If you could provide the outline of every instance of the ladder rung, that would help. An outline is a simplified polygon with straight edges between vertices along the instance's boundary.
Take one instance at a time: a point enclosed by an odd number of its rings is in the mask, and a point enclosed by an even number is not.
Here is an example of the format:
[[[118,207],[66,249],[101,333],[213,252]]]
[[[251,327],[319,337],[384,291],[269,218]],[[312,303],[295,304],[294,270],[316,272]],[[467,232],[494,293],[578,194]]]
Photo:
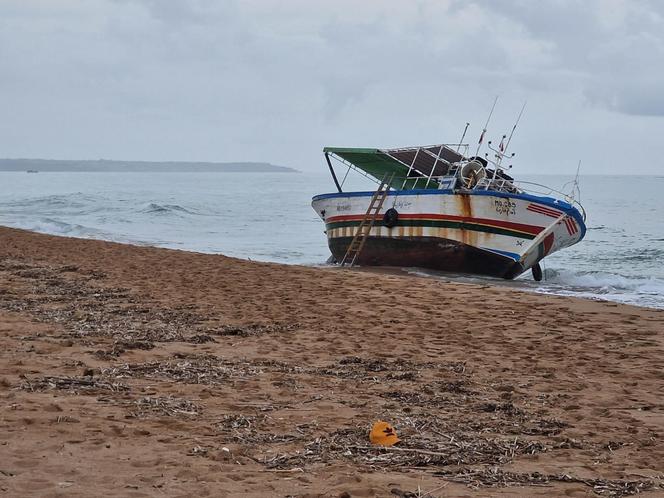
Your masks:
[[[364,217],[359,224],[352,240],[341,262],[343,267],[350,258],[350,265],[353,266],[362,250],[386,198],[387,198],[390,185],[394,177],[393,173],[388,180],[388,175],[386,174],[371,199]]]

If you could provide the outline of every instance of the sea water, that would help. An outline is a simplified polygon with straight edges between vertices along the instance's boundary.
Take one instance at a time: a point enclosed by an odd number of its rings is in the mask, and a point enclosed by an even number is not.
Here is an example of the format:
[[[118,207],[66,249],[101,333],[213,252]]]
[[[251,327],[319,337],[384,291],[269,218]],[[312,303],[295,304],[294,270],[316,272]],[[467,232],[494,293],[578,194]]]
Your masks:
[[[323,224],[310,206],[311,196],[336,190],[329,175],[320,173],[46,173],[0,172],[0,224],[46,233],[222,254],[247,259],[306,265],[323,265],[329,256]],[[581,176],[581,200],[588,214],[586,238],[580,243],[544,259],[545,280],[537,283],[526,273],[514,282],[410,269],[411,273],[450,280],[488,282],[541,292],[610,300],[650,307],[664,308],[664,195],[664,176]],[[519,178],[559,189],[572,179],[564,176],[530,176]],[[345,190],[368,190],[375,186],[351,173],[346,181]]]

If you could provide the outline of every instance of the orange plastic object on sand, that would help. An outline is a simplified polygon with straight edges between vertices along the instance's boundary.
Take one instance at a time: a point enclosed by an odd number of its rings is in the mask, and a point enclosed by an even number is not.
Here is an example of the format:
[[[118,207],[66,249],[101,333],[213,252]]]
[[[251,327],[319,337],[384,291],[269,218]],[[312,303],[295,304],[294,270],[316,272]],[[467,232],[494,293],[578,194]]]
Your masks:
[[[382,421],[378,421],[373,424],[369,437],[371,444],[388,447],[393,445],[400,441],[394,428],[389,423]]]

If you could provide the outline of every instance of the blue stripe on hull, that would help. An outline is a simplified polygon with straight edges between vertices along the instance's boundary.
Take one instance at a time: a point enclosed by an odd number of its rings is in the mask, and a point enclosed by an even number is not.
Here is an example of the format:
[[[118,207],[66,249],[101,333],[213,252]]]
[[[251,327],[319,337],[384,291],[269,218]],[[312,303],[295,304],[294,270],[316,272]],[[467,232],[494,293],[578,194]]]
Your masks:
[[[521,257],[519,254],[501,250],[493,249],[485,247],[482,247],[481,249],[498,254],[502,256],[504,256],[514,260],[515,261],[519,261]]]

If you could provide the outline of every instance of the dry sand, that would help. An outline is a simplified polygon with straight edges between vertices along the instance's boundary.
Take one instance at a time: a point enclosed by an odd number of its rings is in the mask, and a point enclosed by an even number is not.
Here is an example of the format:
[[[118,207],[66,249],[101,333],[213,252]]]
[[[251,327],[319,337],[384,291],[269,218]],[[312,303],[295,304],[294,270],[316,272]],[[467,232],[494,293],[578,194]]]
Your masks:
[[[407,276],[257,263],[217,256],[56,237],[0,228],[0,494],[11,496],[401,496],[622,496],[642,491],[653,497],[664,491],[664,404],[664,312],[602,302],[530,294],[488,286],[452,284]],[[379,418],[393,423],[402,441],[394,451],[370,447],[368,437],[370,424]]]

